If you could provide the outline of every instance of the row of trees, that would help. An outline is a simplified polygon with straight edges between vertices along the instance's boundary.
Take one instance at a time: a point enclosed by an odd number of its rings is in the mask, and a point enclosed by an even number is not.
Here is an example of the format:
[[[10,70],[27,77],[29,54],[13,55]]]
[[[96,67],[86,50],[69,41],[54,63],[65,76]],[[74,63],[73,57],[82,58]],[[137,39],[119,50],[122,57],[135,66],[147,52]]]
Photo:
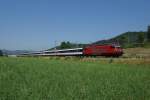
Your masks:
[[[72,45],[68,40],[67,42],[63,41],[64,42],[61,42],[60,48],[63,49],[67,48],[71,48],[72,46]]]
[[[61,44],[57,46],[56,46],[53,48],[48,49],[48,50],[59,49],[65,49],[74,48],[79,46],[79,44],[71,43],[69,41],[65,42],[67,41],[63,41],[62,43],[61,41]]]
[[[72,43],[68,41],[67,42],[63,41],[64,42],[61,42],[60,46],[57,48],[60,49],[73,48],[84,47],[88,44],[82,44],[78,43],[80,44],[74,43]]]

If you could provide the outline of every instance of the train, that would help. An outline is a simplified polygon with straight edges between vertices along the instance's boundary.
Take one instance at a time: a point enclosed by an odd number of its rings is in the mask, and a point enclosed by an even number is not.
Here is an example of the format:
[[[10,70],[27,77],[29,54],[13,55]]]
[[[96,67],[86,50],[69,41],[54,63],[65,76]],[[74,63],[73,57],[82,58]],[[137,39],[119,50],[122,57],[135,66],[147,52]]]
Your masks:
[[[52,50],[48,50],[35,52],[25,53],[18,55],[19,56],[98,56],[113,57],[118,57],[122,55],[123,53],[123,49],[118,45],[114,45],[110,44],[112,45],[108,44],[110,45],[89,45],[83,48],[79,48],[65,49],[61,49],[57,50],[57,49]]]

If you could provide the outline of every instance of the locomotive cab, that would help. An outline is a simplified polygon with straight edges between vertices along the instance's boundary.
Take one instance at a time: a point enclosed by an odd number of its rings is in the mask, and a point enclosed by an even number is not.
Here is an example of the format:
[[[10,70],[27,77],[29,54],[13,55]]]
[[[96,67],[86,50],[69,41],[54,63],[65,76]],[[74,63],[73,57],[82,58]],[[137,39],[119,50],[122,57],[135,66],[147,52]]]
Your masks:
[[[123,49],[118,45],[113,45],[111,46],[113,49],[113,56],[116,56],[117,57],[122,55],[123,53]]]

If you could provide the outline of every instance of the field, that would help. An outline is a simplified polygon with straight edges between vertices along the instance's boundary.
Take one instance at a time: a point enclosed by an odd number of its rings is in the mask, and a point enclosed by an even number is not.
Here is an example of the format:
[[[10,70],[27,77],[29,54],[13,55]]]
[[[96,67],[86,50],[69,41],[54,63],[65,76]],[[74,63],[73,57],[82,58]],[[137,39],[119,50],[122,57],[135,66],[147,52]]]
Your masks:
[[[150,64],[145,64],[127,63],[117,62],[115,58],[114,63],[113,61],[89,60],[85,59],[81,60],[77,59],[55,59],[33,58],[0,58],[0,100],[150,100]]]
[[[139,48],[130,48],[124,49],[124,53],[123,57],[129,58],[133,57],[140,58],[150,58],[150,48],[143,48],[137,47]]]

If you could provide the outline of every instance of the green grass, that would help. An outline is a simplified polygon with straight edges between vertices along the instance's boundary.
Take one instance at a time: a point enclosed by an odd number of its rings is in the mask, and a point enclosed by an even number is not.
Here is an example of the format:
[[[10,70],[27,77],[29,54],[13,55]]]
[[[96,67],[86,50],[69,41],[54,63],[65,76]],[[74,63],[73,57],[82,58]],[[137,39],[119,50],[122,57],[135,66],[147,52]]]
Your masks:
[[[134,65],[128,64],[130,65],[124,64],[113,64],[115,63],[107,64],[101,63],[100,61],[94,62],[74,60],[59,60],[35,58],[0,58],[0,100],[150,100],[150,65],[140,65],[132,64]]]

